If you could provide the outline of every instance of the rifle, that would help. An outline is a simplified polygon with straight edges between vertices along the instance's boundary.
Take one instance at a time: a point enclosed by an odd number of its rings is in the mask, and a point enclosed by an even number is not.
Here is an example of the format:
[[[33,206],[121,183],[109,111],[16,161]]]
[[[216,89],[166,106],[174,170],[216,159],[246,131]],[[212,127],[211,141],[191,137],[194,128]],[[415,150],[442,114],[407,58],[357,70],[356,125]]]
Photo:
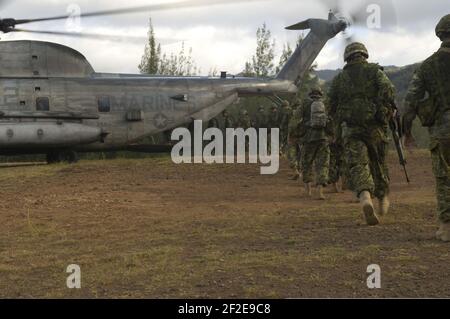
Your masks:
[[[407,162],[406,159],[402,144],[401,143],[401,138],[403,134],[403,132],[401,122],[400,115],[396,106],[394,105],[395,112],[394,116],[390,119],[389,125],[392,132],[392,134],[396,148],[399,159],[400,165],[403,167],[406,179],[409,185],[410,181],[406,167]]]

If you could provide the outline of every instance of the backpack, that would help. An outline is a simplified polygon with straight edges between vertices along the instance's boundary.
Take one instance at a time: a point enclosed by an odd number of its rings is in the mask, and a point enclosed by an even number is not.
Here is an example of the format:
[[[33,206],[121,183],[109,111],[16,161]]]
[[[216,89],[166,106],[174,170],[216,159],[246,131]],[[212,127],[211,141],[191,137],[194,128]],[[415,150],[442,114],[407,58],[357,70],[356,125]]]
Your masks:
[[[310,126],[313,128],[325,128],[327,124],[328,118],[325,107],[324,103],[321,101],[313,101],[311,105],[311,109]]]

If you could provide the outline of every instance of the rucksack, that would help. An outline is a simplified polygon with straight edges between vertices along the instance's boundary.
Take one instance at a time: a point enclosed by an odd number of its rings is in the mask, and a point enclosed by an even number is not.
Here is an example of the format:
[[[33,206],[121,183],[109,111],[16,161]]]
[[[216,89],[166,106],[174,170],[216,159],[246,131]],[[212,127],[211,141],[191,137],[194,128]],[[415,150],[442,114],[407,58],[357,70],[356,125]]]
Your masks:
[[[313,128],[325,128],[327,124],[328,117],[326,111],[325,104],[321,101],[313,101],[311,105],[311,111],[310,126]]]

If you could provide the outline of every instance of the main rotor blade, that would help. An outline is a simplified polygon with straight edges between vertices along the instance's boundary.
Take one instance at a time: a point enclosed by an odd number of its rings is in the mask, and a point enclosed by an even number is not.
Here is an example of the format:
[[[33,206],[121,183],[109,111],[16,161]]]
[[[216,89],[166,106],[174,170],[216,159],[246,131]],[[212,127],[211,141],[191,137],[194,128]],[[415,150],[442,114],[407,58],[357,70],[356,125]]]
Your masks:
[[[162,4],[158,4],[136,7],[93,12],[87,13],[83,13],[78,17],[92,17],[101,16],[114,15],[152,11],[161,11],[179,9],[202,7],[206,7],[218,5],[226,5],[240,3],[267,1],[268,0],[191,0],[189,1],[179,1],[170,3]],[[61,16],[47,17],[49,18],[26,19],[19,19],[15,21],[15,25],[37,22],[58,20],[67,19],[73,17],[73,15],[59,15]]]
[[[97,40],[114,41],[119,42],[128,41],[141,43],[145,43],[148,39],[148,37],[140,36],[117,35],[97,34],[91,33],[73,32],[51,31],[38,30],[18,29],[14,29],[10,32],[30,33],[37,34],[42,34],[60,36],[68,36],[72,37],[93,39]],[[173,39],[157,38],[158,42],[164,44],[171,44],[181,42],[181,40]]]

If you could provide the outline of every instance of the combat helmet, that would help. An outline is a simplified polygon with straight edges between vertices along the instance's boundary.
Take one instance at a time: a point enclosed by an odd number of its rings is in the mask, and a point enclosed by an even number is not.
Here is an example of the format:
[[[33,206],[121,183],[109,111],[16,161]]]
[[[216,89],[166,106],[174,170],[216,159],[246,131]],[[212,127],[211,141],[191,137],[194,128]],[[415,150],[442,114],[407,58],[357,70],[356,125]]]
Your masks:
[[[367,49],[364,44],[357,42],[355,42],[348,45],[345,50],[344,57],[344,61],[347,62],[351,56],[357,53],[360,53],[367,58],[369,58],[369,54]]]
[[[445,34],[450,34],[450,14],[447,14],[440,20],[436,27],[436,34],[442,41],[442,36]]]
[[[289,107],[290,105],[289,101],[285,100],[282,101],[282,106],[285,107]]]
[[[323,97],[323,92],[320,86],[315,86],[311,88],[309,94],[310,97]]]

